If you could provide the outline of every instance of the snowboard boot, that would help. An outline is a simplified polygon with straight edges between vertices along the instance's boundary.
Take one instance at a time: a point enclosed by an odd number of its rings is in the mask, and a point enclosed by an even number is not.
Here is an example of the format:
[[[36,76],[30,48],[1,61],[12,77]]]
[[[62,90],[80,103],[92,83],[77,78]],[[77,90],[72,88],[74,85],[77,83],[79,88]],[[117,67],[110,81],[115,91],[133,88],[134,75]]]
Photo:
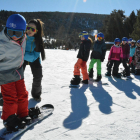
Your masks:
[[[81,82],[84,84],[88,84],[88,79],[84,80]]]
[[[117,73],[119,74],[113,74],[113,76],[117,78],[121,78],[121,73]]]
[[[38,86],[34,84],[32,84],[32,88],[31,92],[32,96],[34,99],[35,100],[38,102],[42,101],[41,100],[41,97],[40,97],[42,93],[42,86]]]
[[[105,75],[107,76],[111,76],[111,73],[110,72],[106,72]]]
[[[17,115],[13,114],[14,115],[10,115],[7,119],[3,121],[4,126],[6,127],[7,131],[18,131],[20,129],[24,129],[26,125],[26,123],[19,118],[18,119]]]
[[[78,75],[74,75],[74,77],[71,81],[71,84],[74,85],[79,85],[81,80],[80,76]]]
[[[94,73],[93,69],[94,68],[92,68],[89,73],[89,78],[93,78],[93,71]]]
[[[35,106],[37,107],[30,108],[29,111],[29,116],[32,118],[30,119],[38,118],[38,115],[41,114],[39,107]]]
[[[95,82],[97,82],[101,81],[102,76],[101,75],[97,75],[97,79],[95,79]]]
[[[23,121],[28,125],[32,123],[32,120],[30,116],[28,116],[30,115],[26,116],[20,119]]]

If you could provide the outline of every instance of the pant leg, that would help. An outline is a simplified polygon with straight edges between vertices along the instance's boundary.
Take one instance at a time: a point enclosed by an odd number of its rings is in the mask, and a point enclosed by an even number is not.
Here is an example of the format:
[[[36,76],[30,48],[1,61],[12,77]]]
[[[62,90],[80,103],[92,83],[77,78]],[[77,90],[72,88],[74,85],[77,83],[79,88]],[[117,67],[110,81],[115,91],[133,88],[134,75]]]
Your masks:
[[[97,75],[101,75],[101,60],[99,59],[97,59]]]
[[[97,59],[91,59],[89,66],[88,72],[90,72],[90,71],[94,66],[94,65],[97,61]]]
[[[121,62],[114,60],[114,61],[113,74],[116,75],[118,75],[118,71],[119,63]]]
[[[25,70],[26,66],[27,64],[28,66],[28,61],[24,60],[23,67],[23,72]]]
[[[80,70],[83,60],[82,59],[78,59],[75,65],[74,66],[74,72],[73,70],[74,75],[79,75],[80,77]]]
[[[127,66],[126,60],[123,60],[122,63],[125,69],[126,75],[130,75],[130,71],[129,66]]]
[[[111,69],[113,65],[114,61],[112,60],[111,60],[108,65],[107,69],[109,73],[111,73]]]
[[[41,96],[42,92],[42,87],[41,83],[43,75],[42,74],[42,66],[41,66],[39,58],[35,61],[36,62],[30,63],[28,64],[30,65],[33,76],[32,90],[31,93],[34,98],[39,98]]]
[[[20,80],[16,82],[15,83],[17,93],[18,101],[17,115],[21,118],[27,116],[28,114],[28,91],[27,91],[25,86],[24,79]]]
[[[1,90],[4,102],[3,105],[3,109],[1,118],[4,120],[6,120],[10,115],[17,114],[18,104],[18,99],[16,87],[15,82],[12,82],[7,84],[1,85]]]
[[[83,76],[83,80],[85,80],[89,79],[89,77],[87,71],[87,65],[84,66],[86,67],[81,67],[81,71]]]

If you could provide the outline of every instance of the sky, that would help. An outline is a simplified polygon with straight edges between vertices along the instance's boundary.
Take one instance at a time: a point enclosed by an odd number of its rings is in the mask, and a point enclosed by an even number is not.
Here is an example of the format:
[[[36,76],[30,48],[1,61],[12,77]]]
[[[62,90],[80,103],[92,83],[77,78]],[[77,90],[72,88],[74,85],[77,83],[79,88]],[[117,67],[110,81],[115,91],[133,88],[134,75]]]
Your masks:
[[[140,0],[0,0],[0,10],[14,11],[21,12],[28,12],[43,11],[47,11],[55,12],[53,11],[66,12],[73,12],[84,13],[103,14],[110,14],[114,9],[118,10],[120,9],[124,11],[126,16],[129,16],[134,9],[135,14],[137,14],[137,10],[139,10],[140,8]]]

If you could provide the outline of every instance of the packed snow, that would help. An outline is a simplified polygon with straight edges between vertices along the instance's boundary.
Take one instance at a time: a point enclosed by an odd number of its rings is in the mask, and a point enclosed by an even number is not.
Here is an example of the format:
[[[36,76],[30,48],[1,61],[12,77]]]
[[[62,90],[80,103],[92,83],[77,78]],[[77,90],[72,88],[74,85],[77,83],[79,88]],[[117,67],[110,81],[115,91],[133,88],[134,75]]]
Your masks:
[[[55,108],[53,114],[46,119],[41,122],[25,132],[25,133],[16,138],[16,140],[81,140],[136,140],[140,139],[140,80],[140,76],[130,75],[134,79],[124,80],[111,77],[105,77],[106,70],[106,66],[108,58],[109,51],[107,51],[105,60],[102,64],[102,82],[96,83],[90,81],[88,85],[82,85],[81,83],[79,88],[69,88],[70,82],[73,76],[74,65],[77,60],[76,56],[77,56],[78,51],[70,50],[52,50],[46,49],[46,60],[42,61],[43,73],[42,88],[43,86],[42,95],[42,101],[38,103],[32,99],[31,93],[32,77],[31,71],[29,66],[26,67],[25,74],[25,81],[26,87],[29,92],[29,107],[40,106],[44,104],[53,104]],[[2,120],[0,120],[0,131],[4,128]],[[96,78],[97,74],[96,65],[94,67],[94,77]],[[120,72],[124,66],[120,65]],[[0,107],[0,115],[2,112],[2,107]],[[89,67],[90,58],[87,63]]]

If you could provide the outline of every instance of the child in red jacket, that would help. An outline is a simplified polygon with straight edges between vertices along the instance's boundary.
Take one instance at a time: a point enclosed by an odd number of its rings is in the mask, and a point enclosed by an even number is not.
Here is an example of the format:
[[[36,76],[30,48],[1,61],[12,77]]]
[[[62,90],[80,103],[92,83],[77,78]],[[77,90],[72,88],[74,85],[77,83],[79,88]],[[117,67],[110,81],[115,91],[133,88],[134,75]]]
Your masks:
[[[114,41],[114,45],[111,47],[108,59],[109,64],[108,62],[108,65],[107,70],[108,70],[106,74],[104,75],[109,76],[111,76],[111,69],[114,63],[114,65],[112,75],[118,77],[119,79],[120,75],[119,73],[118,75],[118,68],[120,63],[120,59],[121,51],[120,42],[121,42],[119,38],[116,38]]]
[[[130,46],[128,45],[128,41],[127,37],[123,37],[122,40],[122,42],[120,46],[121,46],[121,63],[123,64],[124,68],[125,68],[123,72],[123,76],[130,76],[130,70],[128,65],[127,64],[129,60],[130,52]]]
[[[8,19],[6,23],[6,27],[0,34],[0,80],[1,90],[3,98],[4,103],[3,104],[3,110],[1,118],[3,119],[3,123],[7,130],[10,131],[16,131],[16,130],[24,128],[26,125],[31,123],[31,119],[28,115],[28,93],[25,86],[23,74],[23,70],[22,66],[24,61],[24,55],[26,43],[26,37],[25,33],[26,27],[26,21],[24,17],[19,14],[12,14]]]

